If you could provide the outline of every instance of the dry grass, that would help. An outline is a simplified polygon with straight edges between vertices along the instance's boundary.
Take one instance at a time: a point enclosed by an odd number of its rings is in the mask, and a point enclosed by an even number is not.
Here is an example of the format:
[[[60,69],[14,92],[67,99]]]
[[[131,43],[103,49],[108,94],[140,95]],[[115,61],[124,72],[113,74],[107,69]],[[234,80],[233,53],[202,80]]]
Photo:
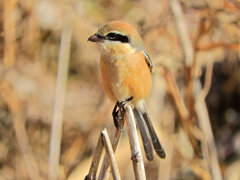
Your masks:
[[[61,58],[60,50],[61,34],[66,25],[64,18],[68,18],[67,22],[72,29],[72,37],[70,53],[70,61],[63,116],[63,125],[59,161],[59,179],[83,179],[88,172],[99,134],[103,128],[112,129],[113,125],[111,114],[113,106],[106,97],[103,91],[98,65],[99,51],[96,46],[87,42],[88,37],[94,33],[101,25],[111,20],[121,19],[128,22],[137,28],[143,37],[147,49],[155,66],[153,74],[153,88],[147,100],[151,117],[166,150],[167,156],[166,160],[155,159],[153,163],[148,163],[145,159],[145,168],[148,179],[219,179],[218,166],[224,179],[239,179],[240,137],[240,95],[239,91],[240,53],[240,4],[238,0],[200,1],[193,1],[181,0],[179,6],[182,10],[182,15],[175,13],[170,3],[179,1],[156,0],[140,1],[74,0],[70,1],[38,0],[27,1],[23,0],[6,0],[0,2],[0,12],[3,17],[0,21],[1,28],[0,35],[0,126],[0,180],[24,179],[47,179],[48,175],[49,149],[57,74],[58,59]],[[130,158],[131,154],[127,137],[124,132],[116,153],[116,159],[122,179],[133,179],[134,175]],[[181,28],[185,28],[182,33]]]

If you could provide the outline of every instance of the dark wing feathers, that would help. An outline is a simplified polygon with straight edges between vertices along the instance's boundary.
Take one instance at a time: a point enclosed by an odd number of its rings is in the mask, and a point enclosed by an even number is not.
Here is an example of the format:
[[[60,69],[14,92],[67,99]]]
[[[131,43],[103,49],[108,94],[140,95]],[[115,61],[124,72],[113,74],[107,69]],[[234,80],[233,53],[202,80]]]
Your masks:
[[[153,65],[151,60],[147,52],[145,51],[143,51],[143,53],[145,56],[146,63],[148,64],[150,71],[151,73],[152,71]]]

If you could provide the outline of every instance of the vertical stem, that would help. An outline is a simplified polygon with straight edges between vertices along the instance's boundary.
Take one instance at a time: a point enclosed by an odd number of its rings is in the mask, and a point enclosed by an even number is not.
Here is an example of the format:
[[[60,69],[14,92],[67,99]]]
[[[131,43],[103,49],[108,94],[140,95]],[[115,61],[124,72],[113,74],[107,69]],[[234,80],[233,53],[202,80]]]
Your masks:
[[[202,89],[200,93],[199,91],[198,94],[199,94],[196,99],[195,108],[196,113],[199,120],[199,125],[203,133],[205,142],[204,142],[202,146],[204,154],[204,158],[208,159],[207,160],[208,166],[211,172],[213,180],[221,180],[222,178],[217,155],[217,150],[214,142],[214,138],[210,122],[210,120],[205,99],[207,95],[211,85],[212,72],[213,66],[213,62],[209,62],[207,68],[206,76],[205,80],[205,84],[203,88],[201,86],[200,79],[196,80],[196,86],[198,86],[198,92],[201,88]]]
[[[108,169],[109,166],[108,159],[107,155],[105,155],[102,163],[101,170],[99,174],[98,180],[105,180],[109,179],[110,173]],[[121,130],[120,132],[117,128],[113,127],[113,131],[111,137],[111,142],[113,149],[114,153],[116,151],[121,135]],[[123,128],[124,124],[124,121],[119,121],[120,128]]]
[[[3,60],[5,67],[12,67],[15,63],[15,22],[16,24],[15,14],[16,2],[18,1],[14,0],[5,0],[4,3],[3,21],[4,37],[4,58]]]
[[[71,38],[72,34],[71,29],[67,24],[62,31],[60,49],[58,66],[58,70],[56,86],[55,100],[54,105],[53,116],[51,133],[50,146],[49,170],[49,180],[54,180],[59,178],[59,168],[58,170],[60,155],[60,149],[62,133],[63,116],[64,104],[66,87],[68,71],[69,59],[71,43]]]
[[[188,92],[187,96],[189,104],[189,110],[193,110],[192,108],[194,100],[196,100],[195,107],[195,111],[202,131],[204,136],[205,142],[202,142],[202,148],[207,143],[207,148],[203,148],[208,150],[203,152],[204,158],[207,160],[212,177],[215,180],[221,180],[222,178],[218,161],[217,155],[217,151],[215,145],[209,117],[206,105],[205,98],[200,94],[197,100],[193,93],[193,89],[196,88],[197,94],[201,92],[202,87],[199,78],[193,79],[195,71],[197,65],[196,60],[193,63],[194,57],[194,51],[187,28],[186,24],[183,17],[183,13],[180,5],[178,0],[170,0],[171,8],[176,20],[177,29],[179,36],[181,44],[182,45],[185,58],[185,63],[188,68],[190,68],[190,75],[188,79]],[[191,111],[189,115],[194,115]],[[193,83],[195,86],[194,88]]]
[[[170,0],[170,4],[171,6],[172,12],[175,18],[177,29],[177,31],[179,35],[180,42],[181,42],[184,54],[185,63],[187,67],[191,67],[193,63],[194,56],[194,52],[193,47],[191,41],[189,37],[189,33],[187,28],[186,23],[184,20],[183,13],[180,5],[178,1],[179,0]]]
[[[110,165],[113,177],[114,180],[121,180],[120,174],[118,169],[116,161],[114,156],[114,152],[111,144],[110,139],[106,130],[105,128],[102,132],[102,136],[106,152],[106,153],[108,156],[108,161]]]
[[[23,113],[23,108],[15,92],[14,91],[7,82],[2,82],[0,85],[0,95],[1,95],[3,99],[8,105],[11,112],[13,121],[13,125],[17,140],[18,143],[25,162],[27,171],[30,179],[33,180],[38,180],[42,179],[39,173],[39,168],[37,162],[35,158],[30,144],[29,145],[29,140],[26,129],[25,124],[25,117]]]
[[[128,132],[131,149],[132,157],[131,157],[134,169],[135,177],[136,180],[146,180],[146,176],[144,166],[142,154],[141,150],[138,136],[136,126],[133,112],[132,108],[130,104],[126,103],[125,107],[126,111],[126,121]]]
[[[103,146],[102,133],[99,136],[98,141],[95,152],[92,162],[88,175],[86,176],[84,180],[87,180],[96,179],[96,176],[100,160],[103,148]]]

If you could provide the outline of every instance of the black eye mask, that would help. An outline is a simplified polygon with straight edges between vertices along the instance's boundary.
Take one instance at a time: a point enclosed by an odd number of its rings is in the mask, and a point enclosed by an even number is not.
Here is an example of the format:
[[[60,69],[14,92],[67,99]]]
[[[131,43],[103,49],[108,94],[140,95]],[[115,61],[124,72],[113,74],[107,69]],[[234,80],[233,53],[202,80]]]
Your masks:
[[[106,39],[112,41],[119,41],[123,43],[129,43],[129,38],[127,36],[115,33],[111,33],[113,32],[109,33],[108,33],[105,38]]]

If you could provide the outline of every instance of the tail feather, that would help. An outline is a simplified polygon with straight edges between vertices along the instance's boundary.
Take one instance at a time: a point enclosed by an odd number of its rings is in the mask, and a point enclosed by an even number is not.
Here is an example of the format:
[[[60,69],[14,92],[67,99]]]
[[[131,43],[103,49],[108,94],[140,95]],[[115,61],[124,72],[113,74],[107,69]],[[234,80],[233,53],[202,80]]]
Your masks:
[[[145,113],[147,112],[143,113],[143,117],[148,128],[148,130],[152,140],[153,146],[156,152],[159,156],[160,157],[164,159],[166,156],[165,152],[159,140],[153,127],[149,117],[147,113]]]
[[[138,126],[140,131],[141,136],[144,148],[146,157],[149,160],[147,161],[152,161],[153,159],[153,152],[151,143],[149,137],[148,138],[147,128],[144,122],[143,116],[141,114],[137,109],[134,109],[134,114],[137,121]]]
[[[138,118],[146,123],[143,124],[146,125],[152,141],[153,146],[156,152],[159,156],[159,157],[164,159],[166,156],[165,152],[160,142],[154,129],[150,119],[147,112],[147,108],[146,105],[145,100],[141,100],[140,102],[139,100],[135,107],[136,111],[138,111],[138,113],[141,118]]]

